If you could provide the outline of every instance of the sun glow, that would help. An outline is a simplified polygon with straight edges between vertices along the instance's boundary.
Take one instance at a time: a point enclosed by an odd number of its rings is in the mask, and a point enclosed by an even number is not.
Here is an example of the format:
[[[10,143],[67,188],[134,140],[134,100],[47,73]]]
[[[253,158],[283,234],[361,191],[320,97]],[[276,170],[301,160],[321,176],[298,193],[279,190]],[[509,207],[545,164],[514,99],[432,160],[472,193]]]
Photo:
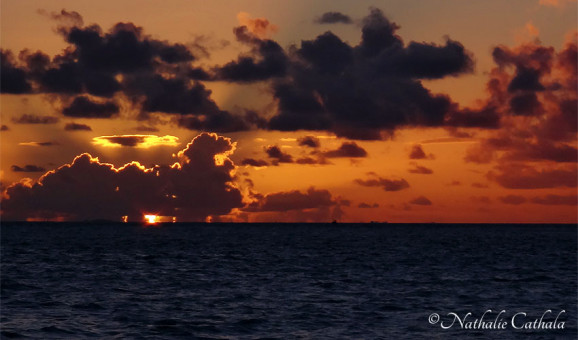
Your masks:
[[[149,224],[155,224],[157,221],[157,215],[144,215],[144,217],[145,221]]]

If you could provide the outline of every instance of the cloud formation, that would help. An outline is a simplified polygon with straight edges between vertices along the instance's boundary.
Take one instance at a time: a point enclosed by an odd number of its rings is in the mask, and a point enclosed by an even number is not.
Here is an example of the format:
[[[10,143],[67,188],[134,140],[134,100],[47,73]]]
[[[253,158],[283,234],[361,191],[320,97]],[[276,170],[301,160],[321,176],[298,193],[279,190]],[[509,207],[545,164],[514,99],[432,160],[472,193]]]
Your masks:
[[[381,139],[383,130],[388,137],[395,128],[403,126],[442,126],[450,115],[458,111],[455,104],[446,96],[432,94],[422,86],[420,79],[436,79],[471,72],[473,68],[473,61],[466,49],[458,42],[449,39],[442,45],[411,42],[406,46],[396,32],[400,26],[389,21],[380,10],[374,8],[363,21],[362,40],[358,46],[351,46],[332,33],[326,32],[313,40],[302,41],[291,56],[290,77],[277,79],[273,84],[274,95],[278,104],[278,113],[268,122],[271,129],[284,131],[305,130],[325,130],[350,139]],[[460,118],[479,114],[461,112]],[[453,125],[465,125],[454,119]]]
[[[570,195],[555,195],[551,194],[546,196],[540,197],[535,197],[531,199],[532,203],[544,205],[567,205],[574,206],[578,205],[578,197],[576,194]]]
[[[553,47],[542,46],[539,41],[527,42],[515,47],[499,46],[495,47],[492,54],[496,66],[491,72],[487,87],[489,96],[484,106],[499,113],[502,121],[502,128],[491,134],[469,150],[465,160],[469,162],[480,163],[534,162],[547,161],[559,163],[575,163],[578,159],[578,150],[575,142],[578,129],[577,63],[578,57],[578,48],[576,44],[576,33],[570,34],[563,48],[557,52]]]
[[[41,147],[45,147],[54,146],[58,145],[58,143],[49,141],[45,142],[24,142],[18,143],[18,145],[23,146]]]
[[[255,195],[255,200],[244,208],[242,210],[246,212],[259,213],[254,217],[255,221],[267,221],[290,222],[294,221],[309,222],[330,222],[333,220],[338,220],[342,217],[343,213],[340,206],[348,205],[349,201],[343,201],[335,197],[327,190],[311,187],[305,192],[295,190],[284,192],[278,192],[265,195]]]
[[[354,142],[343,142],[341,146],[338,149],[326,151],[322,153],[323,156],[329,158],[363,158],[368,156],[366,150],[359,146]]]
[[[344,24],[352,24],[353,22],[351,18],[349,16],[337,11],[329,11],[331,12],[326,12],[324,13],[320,16],[315,19],[314,22],[320,24],[335,24],[339,23]]]
[[[411,204],[416,205],[428,206],[433,204],[432,203],[428,198],[427,198],[423,196],[420,196],[408,202]]]
[[[312,136],[304,136],[306,137],[299,138],[298,141],[298,145],[301,146],[307,146],[312,148],[316,148],[320,147],[320,142],[319,138]]]
[[[106,32],[97,24],[84,26],[84,21],[79,13],[63,10],[58,13],[43,13],[57,22],[57,31],[69,46],[61,54],[51,57],[41,51],[33,52],[26,50],[21,51],[16,59],[11,51],[2,51],[2,76],[1,92],[14,94],[45,93],[60,99],[57,103],[65,116],[87,118],[115,118],[122,114],[119,98],[123,101],[127,109],[140,112],[139,119],[146,119],[152,113],[160,113],[178,116],[173,122],[184,128],[199,130],[226,131],[248,130],[250,124],[226,111],[220,109],[211,97],[211,91],[198,81],[214,78],[209,73],[192,65],[197,59],[190,47],[153,38],[145,34],[143,28],[130,23],[116,23]],[[254,20],[256,33],[258,25]]]
[[[427,174],[425,175],[433,174],[433,170],[430,169],[426,167],[415,164],[414,163],[414,168],[409,169],[408,172],[416,174]]]
[[[14,172],[44,172],[45,170],[45,168],[39,166],[33,165],[26,165],[23,167],[18,166],[16,165],[12,165],[10,169]]]
[[[14,117],[12,118],[12,122],[16,124],[55,124],[59,122],[60,121],[59,117],[42,115],[42,116],[30,114],[25,114],[19,117]]]
[[[204,221],[208,216],[228,214],[232,209],[243,206],[241,193],[233,184],[233,173],[235,166],[228,156],[235,150],[235,145],[227,138],[211,134],[204,133],[194,138],[183,150],[177,153],[178,162],[171,166],[157,166],[146,168],[135,161],[118,168],[110,164],[104,163],[86,153],[76,157],[71,164],[67,164],[45,174],[36,182],[24,181],[12,184],[4,190],[1,208],[3,220],[24,220],[32,218],[74,220],[106,219],[120,221],[122,216],[128,216],[130,220],[142,220],[142,216],[147,213],[169,216],[176,216],[178,221]]]
[[[293,159],[291,155],[282,151],[280,147],[276,145],[272,145],[265,147],[265,151],[268,156],[268,157],[272,159],[272,163],[273,165],[277,165],[280,163],[293,163]]]
[[[147,148],[158,146],[174,146],[178,145],[178,137],[168,135],[164,136],[148,135],[116,135],[112,136],[101,136],[93,138],[93,144],[106,147],[124,147]]]
[[[359,185],[369,187],[381,187],[385,191],[398,191],[409,188],[409,183],[404,179],[391,179],[383,178],[379,176],[374,173],[369,173],[370,179],[365,180],[363,179],[355,179],[354,182]]]
[[[578,173],[575,166],[562,168],[543,169],[539,169],[529,166],[515,164],[517,165],[499,166],[495,170],[491,171],[485,176],[490,180],[494,181],[503,187],[511,189],[537,189],[563,187],[576,187],[578,183]]]

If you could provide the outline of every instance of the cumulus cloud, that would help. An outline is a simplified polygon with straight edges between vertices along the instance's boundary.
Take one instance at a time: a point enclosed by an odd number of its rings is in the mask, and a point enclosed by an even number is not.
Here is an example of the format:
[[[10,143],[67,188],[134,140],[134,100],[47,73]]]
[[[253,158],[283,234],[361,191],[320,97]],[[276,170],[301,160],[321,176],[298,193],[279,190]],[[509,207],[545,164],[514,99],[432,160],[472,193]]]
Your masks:
[[[310,187],[305,193],[297,190],[282,192],[271,193],[266,195],[258,195],[257,199],[241,210],[248,212],[259,213],[254,217],[256,221],[275,221],[288,222],[292,221],[319,222],[327,222],[340,219],[343,214],[341,206],[349,204],[348,201],[341,200],[335,197],[327,190]]]
[[[278,165],[278,163],[293,163],[293,159],[291,155],[282,151],[280,147],[276,145],[270,145],[265,148],[265,151],[269,158],[273,159],[273,165]]]
[[[373,173],[369,173],[370,179],[365,180],[363,179],[355,179],[354,182],[359,185],[369,187],[381,187],[385,191],[398,191],[409,188],[409,183],[404,179],[391,179],[383,178]]]
[[[22,94],[31,93],[32,87],[29,81],[27,72],[26,72],[25,68],[17,66],[12,52],[7,50],[0,50],[0,74],[3,74],[0,78],[0,92],[8,94]]]
[[[93,138],[93,144],[106,147],[125,147],[148,148],[156,146],[174,146],[178,145],[178,137],[168,135],[164,136],[148,135],[115,135],[111,136],[101,136]]]
[[[243,118],[220,109],[211,97],[211,91],[198,81],[214,79],[213,75],[193,65],[197,58],[193,52],[193,48],[182,44],[155,39],[144,33],[144,29],[131,23],[116,23],[107,32],[95,23],[86,27],[80,13],[63,10],[58,13],[43,14],[57,21],[57,31],[68,45],[64,52],[51,58],[42,51],[32,52],[28,50],[21,51],[16,60],[11,51],[2,51],[2,93],[47,93],[59,98],[63,105],[62,112],[65,116],[88,118],[114,118],[122,115],[119,98],[128,102],[127,108],[140,111],[139,119],[145,120],[153,113],[176,115],[174,122],[184,128],[197,130],[230,131],[247,130],[253,122],[245,123]]]
[[[500,45],[494,48],[492,54],[496,66],[490,73],[490,79],[487,84],[489,97],[484,105],[499,113],[502,121],[502,128],[489,135],[467,151],[466,162],[487,163],[494,161],[501,163],[513,162],[534,162],[547,161],[576,163],[578,152],[575,142],[578,125],[577,68],[578,50],[576,43],[576,33],[570,35],[562,49],[557,51],[552,47],[544,46],[537,40],[512,47]]]
[[[354,142],[344,142],[338,149],[326,151],[322,153],[324,157],[331,158],[363,158],[368,156],[366,150],[359,146]]]
[[[91,127],[85,124],[73,123],[67,123],[64,129],[67,131],[92,131]]]
[[[353,22],[351,18],[349,16],[337,11],[329,11],[331,12],[326,12],[324,13],[320,16],[315,19],[314,22],[320,24],[335,24],[339,23],[346,24],[352,24]]]
[[[242,160],[241,164],[255,167],[261,167],[268,166],[269,164],[267,161],[263,160],[259,160],[251,158],[247,158]]]
[[[576,187],[578,183],[578,175],[576,167],[552,168],[539,169],[529,166],[516,164],[497,166],[495,171],[489,171],[486,177],[490,180],[494,181],[503,187],[511,189],[534,189],[564,187]]]
[[[381,139],[383,130],[388,137],[395,128],[403,126],[441,126],[452,112],[459,112],[466,117],[471,114],[461,112],[447,96],[432,94],[421,85],[420,79],[437,79],[469,72],[473,69],[473,61],[466,49],[458,42],[449,39],[442,45],[413,42],[406,45],[396,33],[400,26],[389,21],[379,9],[372,9],[363,22],[362,40],[358,46],[351,46],[332,33],[327,32],[312,40],[302,41],[291,56],[290,77],[277,79],[273,84],[274,95],[277,101],[277,114],[268,122],[271,129],[284,131],[305,130],[326,130],[350,139]],[[456,121],[453,125],[465,125]]]
[[[14,117],[12,118],[12,122],[18,124],[55,124],[59,122],[60,121],[59,117],[42,115],[42,116],[30,114],[25,114],[19,117]]]
[[[22,167],[16,165],[12,165],[10,169],[14,172],[44,172],[45,170],[44,168],[39,166],[33,165],[26,165]]]
[[[242,210],[249,211],[258,211],[262,212],[269,211],[275,211],[279,212],[283,211],[308,209],[331,206],[337,204],[328,190],[318,190],[312,187],[304,193],[297,190],[286,192],[279,192],[265,195],[262,199],[249,205]]]
[[[412,146],[409,156],[410,159],[433,159],[435,158],[433,154],[426,155],[426,154],[421,145],[420,144],[416,144]]]
[[[236,60],[215,68],[214,71],[217,75],[217,79],[235,82],[248,82],[261,81],[276,77],[280,77],[285,76],[289,65],[289,59],[283,48],[276,42],[272,40],[262,38],[263,36],[252,31],[250,26],[243,25],[235,28],[234,32],[238,41],[251,47],[251,52],[247,55],[242,55]]]
[[[414,168],[409,169],[408,172],[418,174],[433,174],[433,170],[430,169],[426,167],[415,164],[414,163]]]
[[[111,101],[107,101],[102,103],[95,102],[84,96],[80,96],[75,98],[69,106],[64,108],[62,112],[65,116],[81,118],[111,118],[119,113],[119,108],[117,104]]]
[[[303,146],[307,146],[312,148],[316,148],[320,147],[320,143],[319,138],[312,136],[304,136],[306,137],[299,138],[298,141],[298,145]]]
[[[408,202],[411,204],[416,205],[428,206],[433,204],[432,203],[428,198],[427,198],[423,196],[420,196]]]
[[[0,127],[0,131],[8,131],[11,129],[6,125],[2,124]]]
[[[24,220],[32,218],[75,220],[106,219],[119,221],[123,215],[133,220],[141,220],[143,215],[147,213],[169,216],[176,216],[178,221],[204,221],[208,216],[228,214],[232,209],[243,206],[241,193],[233,183],[235,166],[228,156],[235,150],[235,145],[230,139],[212,134],[204,133],[194,138],[183,150],[177,153],[178,162],[171,166],[156,166],[147,168],[134,161],[118,168],[102,162],[88,154],[79,155],[71,162],[45,174],[36,182],[25,181],[12,184],[4,190],[1,208],[3,220]]]

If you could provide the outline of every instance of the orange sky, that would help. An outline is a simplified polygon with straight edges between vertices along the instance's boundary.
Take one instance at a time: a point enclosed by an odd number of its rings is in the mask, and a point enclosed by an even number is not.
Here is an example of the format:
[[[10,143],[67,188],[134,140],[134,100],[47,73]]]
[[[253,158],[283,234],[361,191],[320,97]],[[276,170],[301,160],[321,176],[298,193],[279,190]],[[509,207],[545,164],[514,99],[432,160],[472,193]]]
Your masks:
[[[120,1],[111,2],[29,1],[2,1],[2,70],[0,170],[3,194],[2,218],[86,219],[144,215],[150,213],[179,216],[180,220],[249,221],[369,222],[574,223],[578,220],[576,178],[576,34],[576,1],[362,1],[223,2],[173,1],[164,2]],[[127,39],[114,46],[114,38],[136,33],[139,52],[129,51]],[[87,32],[94,32],[103,45],[91,45]],[[35,52],[48,57],[44,64],[31,61]],[[103,75],[110,78],[103,88],[93,86]],[[80,157],[72,166],[64,166],[85,152],[99,160]],[[65,65],[71,65],[75,73],[58,73]],[[135,160],[143,167],[120,167]],[[83,85],[70,90],[76,76]],[[331,12],[336,21],[321,18]],[[139,26],[115,26],[119,22]]]

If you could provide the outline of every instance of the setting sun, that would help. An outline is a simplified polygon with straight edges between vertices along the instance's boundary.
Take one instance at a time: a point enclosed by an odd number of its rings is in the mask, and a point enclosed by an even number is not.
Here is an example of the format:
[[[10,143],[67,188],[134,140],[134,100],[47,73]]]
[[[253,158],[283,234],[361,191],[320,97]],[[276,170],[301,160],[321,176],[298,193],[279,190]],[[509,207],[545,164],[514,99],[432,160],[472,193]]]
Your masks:
[[[147,223],[152,224],[153,224],[157,222],[157,215],[145,215],[144,218]]]

